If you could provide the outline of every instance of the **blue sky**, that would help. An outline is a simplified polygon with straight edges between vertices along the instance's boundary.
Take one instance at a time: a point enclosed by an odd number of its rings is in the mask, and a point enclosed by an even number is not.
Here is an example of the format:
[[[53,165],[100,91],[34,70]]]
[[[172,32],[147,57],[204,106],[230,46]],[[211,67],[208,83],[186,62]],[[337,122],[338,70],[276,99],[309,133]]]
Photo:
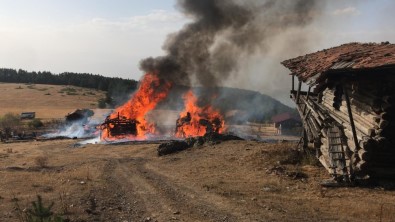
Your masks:
[[[0,35],[2,39],[0,43],[0,67],[19,68],[30,70],[47,70],[57,73],[66,71],[95,73],[103,75],[137,79],[141,76],[137,63],[144,57],[162,55],[161,47],[168,34],[179,29],[186,21],[174,8],[175,1],[169,0],[156,1],[152,0],[139,1],[135,0],[120,0],[116,1],[104,0],[37,0],[33,1],[25,0],[0,0]]]
[[[0,67],[19,69],[20,68],[31,71],[48,71],[59,73],[67,71],[74,72],[84,72],[133,79],[139,79],[143,74],[139,69],[139,61],[145,57],[163,55],[162,46],[168,34],[175,32],[190,21],[174,7],[176,0],[21,0],[0,0]],[[293,31],[309,33],[307,39],[309,47],[290,52],[287,48],[293,42],[281,42],[268,53],[264,55],[258,55],[247,62],[241,69],[242,75],[230,82],[228,86],[257,90],[280,99],[287,98],[288,88],[284,88],[284,83],[287,79],[287,71],[278,63],[284,59],[349,42],[377,42],[386,41],[395,42],[395,32],[394,28],[395,14],[395,0],[325,0],[326,6],[321,16],[305,29]],[[258,71],[260,76],[258,82],[256,74]],[[292,37],[292,32],[284,34]]]
[[[6,15],[12,18],[22,17],[20,18],[31,18],[39,21],[48,22],[47,19],[51,18],[57,21],[71,21],[74,19],[88,19],[93,17],[114,18],[132,16],[130,15],[146,14],[155,9],[169,10],[170,11],[174,10],[174,0],[146,0],[142,1],[134,0],[0,0],[1,7],[0,12],[1,15]]]

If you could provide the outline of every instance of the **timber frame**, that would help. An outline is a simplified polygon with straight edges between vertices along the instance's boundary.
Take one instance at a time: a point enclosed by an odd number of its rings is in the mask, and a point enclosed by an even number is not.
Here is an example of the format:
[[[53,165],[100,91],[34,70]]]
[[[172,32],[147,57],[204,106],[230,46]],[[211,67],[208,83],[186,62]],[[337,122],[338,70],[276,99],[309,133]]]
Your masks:
[[[330,174],[336,181],[348,183],[358,179],[370,179],[395,178],[395,45],[387,43],[369,44],[352,43],[310,54],[281,63],[292,71],[292,83],[290,95],[302,119],[304,130],[303,134],[304,148],[313,147],[317,157]],[[302,88],[308,89],[303,92]],[[305,83],[306,87],[302,87]]]

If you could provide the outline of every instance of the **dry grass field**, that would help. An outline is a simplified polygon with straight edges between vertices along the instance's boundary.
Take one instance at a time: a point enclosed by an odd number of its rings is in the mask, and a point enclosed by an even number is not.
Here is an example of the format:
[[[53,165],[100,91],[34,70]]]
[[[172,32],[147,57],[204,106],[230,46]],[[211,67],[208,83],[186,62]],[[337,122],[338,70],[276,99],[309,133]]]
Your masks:
[[[384,186],[328,188],[320,187],[320,181],[330,178],[325,169],[316,164],[315,158],[302,156],[295,149],[295,143],[268,143],[248,141],[230,141],[197,147],[182,152],[160,157],[157,154],[158,143],[133,143],[113,145],[107,144],[93,144],[81,146],[74,146],[79,140],[54,140],[6,143],[0,143],[0,221],[22,221],[21,216],[27,212],[37,195],[41,195],[46,205],[54,201],[53,211],[69,221],[87,222],[92,221],[226,221],[395,221],[395,192]],[[21,84],[0,84],[0,105],[0,115],[10,112],[36,111],[39,118],[61,118],[69,112],[77,108],[95,108],[97,99],[103,96],[103,92],[73,87],[76,91],[68,90],[66,86],[27,85]]]
[[[297,161],[297,153],[293,151],[294,143],[271,144],[245,141],[230,141],[215,145],[207,145],[167,156],[158,157],[156,152],[157,144],[89,145],[74,148],[75,140],[1,144],[0,157],[0,221],[19,221],[18,214],[29,206],[37,194],[41,195],[46,203],[55,202],[53,211],[73,221],[305,221],[392,221],[395,217],[395,193],[379,187],[363,188],[324,188],[319,185],[320,181],[328,177],[327,173],[322,167],[306,164],[310,161]],[[42,167],[36,157],[44,157],[49,161]]]
[[[8,112],[19,114],[22,112],[36,112],[36,117],[44,119],[53,118],[63,118],[68,113],[78,108],[97,108],[97,100],[104,97],[104,92],[95,90],[71,86],[44,85],[38,84],[20,84],[0,83],[0,116]]]

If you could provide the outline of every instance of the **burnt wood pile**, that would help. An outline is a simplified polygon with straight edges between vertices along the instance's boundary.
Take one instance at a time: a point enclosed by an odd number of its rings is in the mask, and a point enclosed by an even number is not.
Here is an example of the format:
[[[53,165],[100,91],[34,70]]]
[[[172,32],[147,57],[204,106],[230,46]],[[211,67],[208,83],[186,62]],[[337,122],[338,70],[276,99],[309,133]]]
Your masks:
[[[195,147],[203,146],[204,144],[209,145],[213,145],[218,144],[224,141],[235,140],[243,140],[242,138],[229,134],[221,134],[213,132],[209,133],[207,133],[203,136],[197,137],[191,137],[187,138],[184,140],[175,140],[166,142],[159,145],[157,149],[158,155],[161,156],[166,155],[185,150],[190,148]]]
[[[212,120],[201,118],[198,122],[197,124],[202,127],[204,127],[206,133],[219,133],[220,130],[222,126],[222,122],[220,118],[215,118]],[[181,117],[177,119],[175,133],[181,133],[184,138],[185,134],[183,128],[185,126],[193,124],[191,115],[188,111],[186,115]]]
[[[104,123],[100,126],[101,130],[107,133],[106,137],[113,137],[129,135],[137,136],[137,126],[139,123],[137,120],[133,119],[129,119],[118,114],[118,116],[114,118],[107,117]]]
[[[339,181],[347,182],[354,179],[383,178],[395,178],[395,67],[395,45],[386,42],[379,44],[369,44],[351,43],[282,62],[283,64],[292,71],[292,84],[291,97],[295,102],[302,119],[304,127],[304,140],[306,149],[308,143],[312,143],[317,152],[317,156],[333,177]],[[295,76],[300,81],[296,88],[294,84]],[[302,84],[306,84],[308,88],[307,92],[302,90]]]

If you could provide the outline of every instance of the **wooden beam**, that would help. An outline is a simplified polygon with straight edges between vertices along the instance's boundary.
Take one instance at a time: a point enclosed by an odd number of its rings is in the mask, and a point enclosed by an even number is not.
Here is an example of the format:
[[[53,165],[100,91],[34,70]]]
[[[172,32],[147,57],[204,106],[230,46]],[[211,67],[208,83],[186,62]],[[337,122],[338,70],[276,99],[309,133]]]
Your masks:
[[[295,75],[293,73],[292,76],[292,91],[295,91],[294,86],[295,79]]]
[[[310,95],[310,97],[316,97],[319,95],[317,93],[313,93],[311,90]],[[305,91],[300,91],[300,95],[302,95],[307,96],[307,92]],[[294,90],[295,91],[290,91],[291,94],[295,94],[298,92]]]
[[[306,130],[308,129],[304,129],[303,132],[303,150],[306,152],[308,149],[308,135]]]
[[[302,83],[302,81],[299,81],[298,89],[296,99],[296,104],[299,104],[300,94]]]
[[[357,135],[353,118],[353,114],[352,113],[350,100],[347,89],[343,86],[343,90],[345,97],[348,111],[350,123],[353,135],[354,142],[357,149],[356,149],[357,151],[359,147],[358,138],[357,140]]]
[[[309,100],[310,93],[311,89],[311,86],[309,86],[306,98],[306,104]],[[304,108],[303,114],[305,114],[307,107],[307,103]]]

